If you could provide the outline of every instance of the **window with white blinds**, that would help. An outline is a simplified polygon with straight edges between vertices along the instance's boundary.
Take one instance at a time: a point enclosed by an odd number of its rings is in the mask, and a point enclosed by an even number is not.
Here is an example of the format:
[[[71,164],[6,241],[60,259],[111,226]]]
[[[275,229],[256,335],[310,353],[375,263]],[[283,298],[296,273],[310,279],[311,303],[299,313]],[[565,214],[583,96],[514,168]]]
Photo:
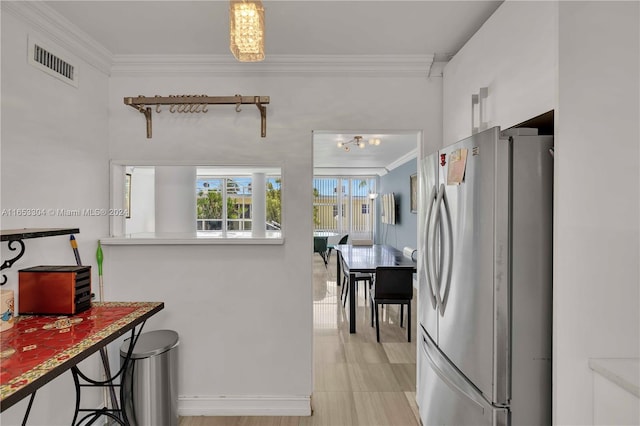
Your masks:
[[[314,203],[313,212],[314,230],[333,232],[340,235],[349,234],[351,239],[357,239],[361,238],[372,239],[375,226],[375,200],[370,195],[376,192],[376,179],[372,177],[345,178],[339,177],[318,177],[313,180]]]

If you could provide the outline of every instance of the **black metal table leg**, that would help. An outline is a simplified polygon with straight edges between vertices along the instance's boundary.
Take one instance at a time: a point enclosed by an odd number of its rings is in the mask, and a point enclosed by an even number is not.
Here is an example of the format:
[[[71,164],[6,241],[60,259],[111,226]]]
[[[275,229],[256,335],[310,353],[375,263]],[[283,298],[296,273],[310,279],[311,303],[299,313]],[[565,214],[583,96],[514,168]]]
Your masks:
[[[357,291],[355,273],[349,273],[349,283],[346,285],[349,285],[349,319],[350,323],[349,325],[351,334],[356,333],[356,305]]]
[[[137,331],[134,327],[131,331],[131,342],[127,354],[119,370],[113,375],[103,380],[95,380],[88,377],[80,371],[76,365],[71,368],[74,381],[76,393],[76,404],[72,422],[72,426],[88,426],[94,423],[100,417],[105,416],[119,424],[124,426],[128,426],[130,423],[127,417],[124,402],[123,376],[131,360],[133,350],[146,321],[141,323]],[[120,402],[119,407],[117,404],[111,408],[105,407],[98,409],[94,409],[80,408],[81,393],[82,387],[94,387],[109,388],[110,392],[115,395],[115,387],[120,387]],[[80,418],[79,413],[88,413]],[[119,383],[114,382],[119,378]],[[87,383],[81,383],[82,380]]]
[[[34,391],[31,395],[29,401],[25,414],[23,418],[22,426],[25,426],[32,407],[33,402],[35,398],[36,391]]]

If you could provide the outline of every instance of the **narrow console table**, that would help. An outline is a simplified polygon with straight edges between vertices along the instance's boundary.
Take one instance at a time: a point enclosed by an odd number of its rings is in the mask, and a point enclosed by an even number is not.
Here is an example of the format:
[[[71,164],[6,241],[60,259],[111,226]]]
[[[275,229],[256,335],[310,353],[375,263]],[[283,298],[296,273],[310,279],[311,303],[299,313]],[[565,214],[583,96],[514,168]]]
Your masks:
[[[86,378],[77,368],[77,364],[127,332],[131,332],[133,348],[146,320],[164,308],[164,302],[94,302],[91,308],[79,314],[71,316],[44,316],[23,315],[16,317],[14,327],[0,334],[0,412],[7,409],[27,396],[32,395],[23,424],[26,423],[36,390],[64,372],[71,369],[76,383],[76,404],[74,418],[72,424],[79,424],[88,418],[96,418],[105,415],[122,424],[128,424],[126,416],[122,410],[94,409],[80,409],[80,400],[81,386],[78,382],[79,377]],[[104,381],[88,380],[94,386],[119,386],[112,381],[120,374],[119,370],[114,376]],[[78,419],[81,412],[91,413]]]

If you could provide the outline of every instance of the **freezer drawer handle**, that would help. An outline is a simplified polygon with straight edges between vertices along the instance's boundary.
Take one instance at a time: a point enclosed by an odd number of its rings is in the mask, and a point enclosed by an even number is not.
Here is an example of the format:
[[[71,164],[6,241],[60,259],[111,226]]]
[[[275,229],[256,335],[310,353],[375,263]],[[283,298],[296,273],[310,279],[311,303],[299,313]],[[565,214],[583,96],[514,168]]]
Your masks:
[[[447,365],[445,360],[435,359],[438,355],[438,350],[428,337],[423,337],[423,350],[431,366],[438,376],[453,390],[463,397],[477,404],[484,415],[485,405],[489,405],[484,399],[479,391],[464,379],[458,371]]]

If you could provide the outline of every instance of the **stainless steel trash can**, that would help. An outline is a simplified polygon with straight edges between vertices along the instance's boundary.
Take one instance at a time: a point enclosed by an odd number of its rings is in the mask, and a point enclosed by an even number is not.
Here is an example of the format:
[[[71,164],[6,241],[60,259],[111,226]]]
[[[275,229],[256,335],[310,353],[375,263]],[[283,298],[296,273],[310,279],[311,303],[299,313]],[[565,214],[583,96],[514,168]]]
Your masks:
[[[132,352],[131,360],[122,376],[123,398],[121,404],[126,413],[128,420],[132,426],[178,426],[177,401],[177,372],[179,336],[174,330],[157,330],[141,334]],[[120,351],[121,366],[123,365],[130,345],[130,339],[126,339],[122,345]]]

